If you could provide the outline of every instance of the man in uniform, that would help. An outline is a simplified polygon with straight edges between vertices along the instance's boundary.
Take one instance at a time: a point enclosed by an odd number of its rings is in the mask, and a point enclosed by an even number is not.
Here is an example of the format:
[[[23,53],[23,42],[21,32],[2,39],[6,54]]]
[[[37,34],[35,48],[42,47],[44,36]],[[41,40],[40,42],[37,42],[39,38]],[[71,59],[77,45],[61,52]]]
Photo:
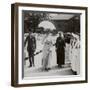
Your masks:
[[[29,63],[30,63],[29,67],[35,66],[34,61],[34,53],[36,49],[36,40],[32,32],[29,32],[29,34],[26,38],[24,45],[26,45],[26,42],[28,42],[27,48],[29,59]]]

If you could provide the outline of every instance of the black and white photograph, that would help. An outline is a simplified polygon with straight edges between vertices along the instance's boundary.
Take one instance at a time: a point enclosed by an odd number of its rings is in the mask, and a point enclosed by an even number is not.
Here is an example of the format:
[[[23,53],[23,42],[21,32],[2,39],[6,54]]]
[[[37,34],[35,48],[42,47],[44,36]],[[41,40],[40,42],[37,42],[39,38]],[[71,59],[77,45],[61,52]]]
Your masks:
[[[14,31],[12,31],[12,39],[13,43],[12,44],[14,49],[12,53],[14,57],[11,57],[15,60],[13,61],[12,62],[12,83],[14,83],[16,87],[17,86],[22,85],[20,86],[37,85],[50,85],[68,83],[78,83],[87,82],[87,8],[85,7],[64,6],[54,5],[28,4],[16,3],[14,7],[12,7],[12,10],[14,10],[13,14],[13,25],[12,27]],[[13,73],[14,70],[14,75]],[[14,77],[14,82],[13,80]]]
[[[80,75],[80,14],[60,13],[41,12],[37,11],[22,11],[24,27],[23,26],[24,30],[24,77],[31,77],[40,76],[38,77],[45,76],[53,76],[57,75],[61,76],[68,75]]]

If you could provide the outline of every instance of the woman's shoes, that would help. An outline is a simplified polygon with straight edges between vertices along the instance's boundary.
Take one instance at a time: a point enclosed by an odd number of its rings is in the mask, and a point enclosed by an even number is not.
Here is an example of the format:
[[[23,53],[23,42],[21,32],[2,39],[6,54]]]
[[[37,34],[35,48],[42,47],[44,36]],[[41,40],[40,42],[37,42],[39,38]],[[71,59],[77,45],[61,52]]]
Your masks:
[[[52,68],[45,68],[45,71],[48,71]]]

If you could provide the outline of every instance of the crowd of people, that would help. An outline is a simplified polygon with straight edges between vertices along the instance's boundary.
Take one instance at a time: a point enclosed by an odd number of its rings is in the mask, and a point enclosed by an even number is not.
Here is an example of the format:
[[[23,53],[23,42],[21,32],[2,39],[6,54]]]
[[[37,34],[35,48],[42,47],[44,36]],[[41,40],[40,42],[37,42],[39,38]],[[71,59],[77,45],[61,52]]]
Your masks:
[[[65,53],[66,52],[65,54],[66,58],[64,59],[68,59],[71,65],[71,68],[74,74],[80,74],[80,35],[75,33],[68,33],[68,38],[67,36],[68,39],[66,41],[66,46],[65,51],[66,49]]]
[[[70,55],[71,67],[75,74],[80,74],[80,39],[79,35],[72,33],[73,38],[71,38],[70,43]]]
[[[59,36],[56,38],[56,42],[54,44],[52,38],[52,34],[48,31],[45,35],[45,36],[42,40],[43,48],[41,52],[42,52],[42,69],[43,71],[47,71],[51,69],[52,55],[52,47],[55,47],[56,55],[56,61],[58,68],[59,68],[63,67],[61,66],[65,64],[65,56],[66,56],[65,54],[68,54],[68,58],[70,62],[72,71],[75,73],[73,74],[80,74],[80,39],[79,35],[73,33],[69,33],[70,35],[69,42],[68,44],[65,40],[64,33],[62,32],[58,32]],[[31,31],[28,36],[27,36],[24,43],[25,46],[27,41],[28,43],[27,48],[29,59],[29,63],[30,63],[29,67],[35,66],[34,62],[34,58],[36,47],[37,49],[36,44],[37,46],[36,40]],[[68,51],[66,52],[68,53],[65,53],[66,48],[65,50],[66,47]]]

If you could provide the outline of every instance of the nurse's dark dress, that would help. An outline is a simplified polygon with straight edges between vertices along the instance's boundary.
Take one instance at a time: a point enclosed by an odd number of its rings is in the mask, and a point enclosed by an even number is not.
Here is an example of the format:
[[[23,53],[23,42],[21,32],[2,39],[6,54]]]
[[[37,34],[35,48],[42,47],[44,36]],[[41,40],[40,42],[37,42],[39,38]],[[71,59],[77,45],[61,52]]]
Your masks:
[[[60,66],[64,64],[65,62],[65,49],[64,51],[65,44],[64,39],[63,39],[60,37],[58,37],[56,41],[56,50],[57,58],[57,62],[58,66]]]

